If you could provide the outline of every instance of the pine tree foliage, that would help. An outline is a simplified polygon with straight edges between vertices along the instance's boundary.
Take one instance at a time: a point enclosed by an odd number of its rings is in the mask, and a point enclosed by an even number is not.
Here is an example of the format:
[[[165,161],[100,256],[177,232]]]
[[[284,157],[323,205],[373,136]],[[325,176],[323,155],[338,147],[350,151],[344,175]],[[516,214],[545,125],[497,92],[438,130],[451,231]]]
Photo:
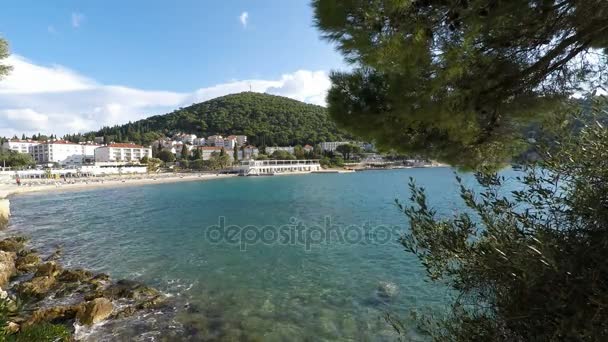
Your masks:
[[[422,154],[460,166],[473,167],[498,164],[523,147],[518,138],[522,127],[556,109],[552,106],[574,92],[581,92],[606,83],[605,73],[607,62],[605,51],[608,46],[608,2],[604,0],[405,0],[313,0],[316,24],[326,39],[336,43],[339,50],[354,67],[352,71],[333,73],[328,99],[330,115],[343,127],[367,140],[375,140],[378,145],[410,154]]]

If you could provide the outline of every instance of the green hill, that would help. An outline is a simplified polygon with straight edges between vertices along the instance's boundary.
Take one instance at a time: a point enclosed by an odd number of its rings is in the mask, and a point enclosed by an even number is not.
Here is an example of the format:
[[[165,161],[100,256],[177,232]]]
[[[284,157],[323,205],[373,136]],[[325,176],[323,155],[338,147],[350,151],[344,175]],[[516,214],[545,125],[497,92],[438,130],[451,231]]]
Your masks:
[[[248,135],[250,143],[267,146],[280,145],[310,144],[326,141],[333,141],[351,138],[347,133],[340,131],[329,117],[325,107],[308,104],[284,97],[258,93],[245,92],[221,97],[180,109],[168,114],[154,116],[135,122],[113,127],[104,127],[100,131],[87,134],[83,138],[93,136],[105,136],[116,141],[132,141],[138,143],[147,144],[161,136],[169,135],[176,132],[192,133],[200,136],[241,134]]]

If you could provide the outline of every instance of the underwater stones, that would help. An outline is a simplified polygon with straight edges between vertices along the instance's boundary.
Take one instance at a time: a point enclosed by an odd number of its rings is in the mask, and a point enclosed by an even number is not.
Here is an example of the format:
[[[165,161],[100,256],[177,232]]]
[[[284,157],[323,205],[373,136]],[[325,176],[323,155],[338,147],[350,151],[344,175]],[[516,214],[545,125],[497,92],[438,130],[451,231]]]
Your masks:
[[[394,297],[398,292],[398,287],[396,284],[389,282],[380,282],[377,287],[376,292],[379,297],[384,299],[388,299]]]
[[[23,249],[27,240],[26,238],[22,237],[10,237],[0,241],[0,250],[2,251],[9,252],[13,252],[17,253]]]
[[[77,315],[77,318],[79,322],[85,325],[91,325],[102,321],[109,317],[112,313],[113,309],[113,305],[111,301],[106,298],[97,298],[93,300],[88,302],[81,307]]]
[[[261,311],[265,313],[270,314],[274,312],[275,310],[275,305],[268,299],[266,299],[263,304],[261,308]]]
[[[341,327],[342,327],[343,334],[346,336],[357,336],[357,324],[355,320],[352,316],[347,316],[343,318]]]
[[[156,290],[136,281],[126,280],[122,279],[107,287],[103,292],[103,296],[109,298],[115,299],[126,298],[133,299],[137,301],[144,300],[156,297],[161,294]]]
[[[334,337],[339,335],[339,330],[336,324],[336,314],[334,311],[326,309],[321,309],[319,313],[319,326],[320,332],[324,334],[329,336]]]
[[[63,250],[62,247],[57,247],[55,251],[44,260],[47,261],[53,261],[59,259],[59,257],[63,254]]]
[[[298,336],[302,336],[302,331],[295,326],[291,324],[282,323],[278,322],[274,324],[270,332],[264,334],[264,341],[289,341],[294,340]]]
[[[0,251],[0,288],[1,288],[7,285],[9,280],[16,272],[15,262],[16,254],[13,252]]]
[[[247,331],[254,331],[259,329],[264,326],[265,322],[264,320],[258,317],[254,316],[245,316],[240,323],[242,328]]]
[[[136,313],[138,309],[134,306],[126,306],[111,316],[111,319],[120,319],[125,318],[131,316]]]
[[[148,298],[142,301],[137,305],[137,309],[140,310],[147,309],[156,308],[163,304],[165,301],[165,297],[161,295],[158,295],[151,298]]]
[[[61,267],[55,262],[54,261],[50,261],[43,264],[39,265],[37,270],[34,276],[37,277],[47,276],[50,277],[54,277],[60,274],[62,271]]]

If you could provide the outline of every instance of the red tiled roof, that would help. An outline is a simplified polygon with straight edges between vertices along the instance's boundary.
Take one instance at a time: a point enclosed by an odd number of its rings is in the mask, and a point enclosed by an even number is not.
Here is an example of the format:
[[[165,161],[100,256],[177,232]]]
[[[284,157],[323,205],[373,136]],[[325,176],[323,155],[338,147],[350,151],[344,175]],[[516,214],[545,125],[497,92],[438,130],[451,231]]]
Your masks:
[[[108,146],[108,147],[119,148],[144,148],[143,146],[130,143],[114,143],[109,145]]]
[[[28,140],[16,139],[10,139],[10,142],[15,142],[32,143],[38,143],[38,141],[31,140],[27,139]]]
[[[79,145],[79,144],[63,140],[55,140],[53,141],[47,141],[40,143],[43,144],[50,144],[48,145],[54,144],[71,145]]]

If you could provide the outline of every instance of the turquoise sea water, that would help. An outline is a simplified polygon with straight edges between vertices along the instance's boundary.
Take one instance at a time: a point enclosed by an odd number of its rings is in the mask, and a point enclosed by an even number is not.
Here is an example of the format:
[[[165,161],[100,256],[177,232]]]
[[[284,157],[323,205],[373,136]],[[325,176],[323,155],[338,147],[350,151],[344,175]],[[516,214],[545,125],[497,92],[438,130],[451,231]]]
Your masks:
[[[218,180],[16,196],[10,200],[13,214],[10,231],[29,235],[34,248],[49,253],[60,244],[63,248],[62,262],[69,267],[82,267],[108,273],[115,279],[128,278],[146,282],[172,296],[173,310],[147,314],[143,317],[97,327],[83,335],[90,340],[125,340],[137,337],[142,340],[163,338],[200,340],[217,339],[302,340],[394,340],[395,334],[382,317],[387,312],[407,318],[410,309],[430,307],[439,308],[448,300],[449,292],[439,285],[428,283],[417,260],[395,241],[399,232],[408,228],[405,218],[394,205],[394,198],[408,200],[407,182],[410,176],[427,189],[429,199],[444,213],[456,212],[461,207],[452,170],[447,168],[363,172],[348,174],[320,174],[266,177],[241,177]],[[422,339],[411,324],[408,339]],[[300,227],[300,240],[295,227]],[[329,228],[331,235],[323,237]]]

